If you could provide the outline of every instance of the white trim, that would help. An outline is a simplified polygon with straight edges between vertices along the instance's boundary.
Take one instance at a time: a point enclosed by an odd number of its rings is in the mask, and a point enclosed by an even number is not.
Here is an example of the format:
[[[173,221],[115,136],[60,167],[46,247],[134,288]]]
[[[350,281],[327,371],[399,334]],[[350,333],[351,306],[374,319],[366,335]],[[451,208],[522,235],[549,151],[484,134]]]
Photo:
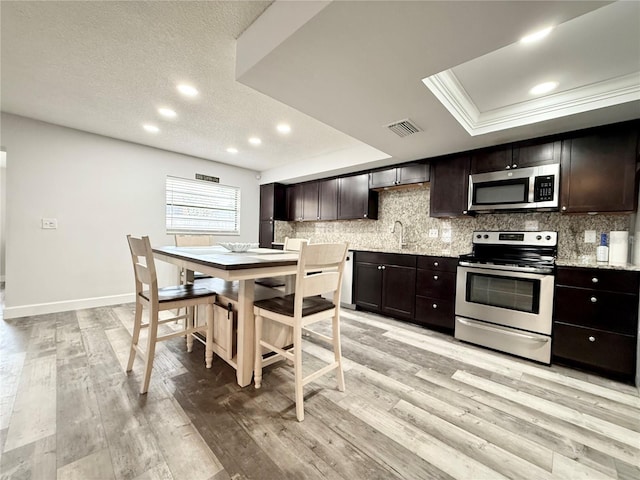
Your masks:
[[[451,69],[423,79],[422,81],[470,135],[474,136],[521,126],[593,110],[629,102],[640,100],[640,72],[635,72],[627,75],[580,87],[570,90],[499,108],[481,113]]]
[[[61,312],[75,310],[121,304],[134,302],[135,298],[135,294],[124,294],[108,296],[62,301],[56,302],[36,304],[11,307],[7,307],[3,309],[4,319],[9,319]]]

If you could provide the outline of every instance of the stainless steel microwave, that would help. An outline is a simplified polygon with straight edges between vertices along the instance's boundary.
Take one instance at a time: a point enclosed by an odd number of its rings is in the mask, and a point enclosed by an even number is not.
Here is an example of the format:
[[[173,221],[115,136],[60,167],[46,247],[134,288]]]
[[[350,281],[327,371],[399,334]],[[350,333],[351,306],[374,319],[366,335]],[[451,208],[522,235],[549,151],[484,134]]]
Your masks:
[[[560,164],[549,164],[533,167],[529,167],[478,174],[469,175],[468,210],[478,212],[505,211],[511,210],[544,211],[558,210],[559,201],[559,184]]]

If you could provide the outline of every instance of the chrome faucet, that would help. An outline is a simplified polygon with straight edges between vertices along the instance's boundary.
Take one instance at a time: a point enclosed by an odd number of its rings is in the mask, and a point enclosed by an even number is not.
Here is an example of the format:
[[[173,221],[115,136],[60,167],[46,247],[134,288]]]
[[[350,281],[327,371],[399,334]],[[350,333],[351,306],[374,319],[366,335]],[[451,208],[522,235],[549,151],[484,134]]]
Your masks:
[[[396,220],[393,225],[391,233],[395,233],[395,229],[397,224],[401,225],[400,226],[400,230],[399,247],[400,249],[404,249],[402,248],[407,245],[405,241],[404,240],[404,229],[403,225],[401,221]]]

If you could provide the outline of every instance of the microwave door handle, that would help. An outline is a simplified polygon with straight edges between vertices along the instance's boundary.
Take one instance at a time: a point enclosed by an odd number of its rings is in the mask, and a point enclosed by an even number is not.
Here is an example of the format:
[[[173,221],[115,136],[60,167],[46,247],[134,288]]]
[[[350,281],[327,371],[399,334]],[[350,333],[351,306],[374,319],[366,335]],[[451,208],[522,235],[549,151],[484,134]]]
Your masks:
[[[545,338],[533,336],[518,332],[490,327],[490,326],[477,323],[472,323],[462,318],[458,317],[458,321],[463,324],[471,327],[485,330],[493,332],[498,332],[505,335],[512,336],[532,341],[539,343],[547,343],[549,340],[549,338]]]

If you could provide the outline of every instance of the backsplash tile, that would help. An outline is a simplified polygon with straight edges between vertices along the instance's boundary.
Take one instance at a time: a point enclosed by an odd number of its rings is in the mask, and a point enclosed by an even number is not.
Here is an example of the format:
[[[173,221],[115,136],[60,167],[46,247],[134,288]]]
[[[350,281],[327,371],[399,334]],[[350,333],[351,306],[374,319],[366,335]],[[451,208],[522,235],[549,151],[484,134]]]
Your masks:
[[[379,220],[362,220],[319,222],[276,222],[275,241],[282,242],[286,236],[309,238],[313,242],[349,241],[350,248],[392,251],[399,251],[399,229],[391,233],[395,220],[403,222],[406,246],[402,252],[434,255],[455,256],[470,252],[472,232],[476,230],[525,230],[528,223],[537,222],[537,230],[559,231],[558,255],[560,259],[586,262],[595,261],[596,244],[584,244],[584,230],[596,230],[598,240],[600,233],[621,230],[631,231],[632,214],[604,215],[563,215],[557,212],[541,213],[482,214],[475,217],[443,219],[429,217],[429,204],[430,186],[428,185],[379,192]],[[429,229],[438,229],[438,238],[429,238]],[[450,229],[450,242],[442,236]]]

